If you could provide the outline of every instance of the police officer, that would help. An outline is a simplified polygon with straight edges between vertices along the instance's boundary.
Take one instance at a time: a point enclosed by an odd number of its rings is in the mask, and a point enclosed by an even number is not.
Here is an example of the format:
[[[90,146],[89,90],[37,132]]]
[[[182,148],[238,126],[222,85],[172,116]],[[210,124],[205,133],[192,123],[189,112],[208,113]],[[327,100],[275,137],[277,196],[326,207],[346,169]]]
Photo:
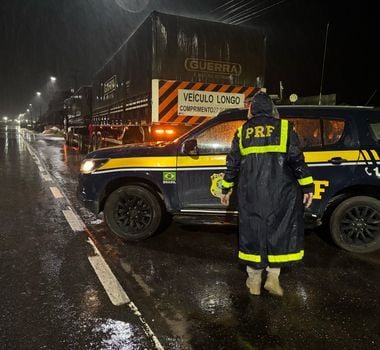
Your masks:
[[[291,265],[302,260],[304,253],[303,247],[304,227],[304,208],[311,205],[313,193],[313,179],[299,146],[299,139],[291,124],[286,120],[278,119],[277,111],[271,99],[266,93],[260,91],[253,96],[249,110],[248,121],[238,128],[233,138],[231,150],[227,157],[227,169],[222,183],[223,187],[221,200],[222,204],[228,206],[233,187],[237,187],[239,203],[239,258],[247,267],[248,277],[246,283],[252,295],[260,295],[262,271],[266,268],[267,276],[264,288],[274,295],[283,296],[283,290],[279,283],[280,267],[287,265]]]

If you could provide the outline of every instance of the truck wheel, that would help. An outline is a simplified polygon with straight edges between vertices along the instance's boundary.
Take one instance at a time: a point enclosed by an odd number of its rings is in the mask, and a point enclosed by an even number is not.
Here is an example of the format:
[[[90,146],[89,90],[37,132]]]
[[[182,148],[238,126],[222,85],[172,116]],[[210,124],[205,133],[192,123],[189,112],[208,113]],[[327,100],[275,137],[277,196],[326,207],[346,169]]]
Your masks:
[[[86,147],[85,138],[83,135],[78,135],[78,144],[79,152],[82,153],[87,153]]]
[[[95,151],[96,149],[96,136],[92,136],[91,139],[90,151]]]
[[[70,146],[71,148],[72,144],[72,135],[73,134],[69,133],[67,138],[67,142],[68,146]]]
[[[330,218],[330,229],[331,235],[335,243],[340,247],[348,251],[358,253],[368,253],[380,249],[380,201],[372,197],[364,196],[356,196],[347,199],[340,203],[333,212]]]
[[[106,201],[104,209],[104,214],[105,222],[112,232],[127,241],[136,241],[145,239],[151,236],[158,231],[163,217],[163,208],[158,198],[150,191],[143,187],[135,185],[131,185],[121,187],[110,194]]]
[[[97,135],[96,138],[96,149],[102,148],[102,137],[101,135]]]

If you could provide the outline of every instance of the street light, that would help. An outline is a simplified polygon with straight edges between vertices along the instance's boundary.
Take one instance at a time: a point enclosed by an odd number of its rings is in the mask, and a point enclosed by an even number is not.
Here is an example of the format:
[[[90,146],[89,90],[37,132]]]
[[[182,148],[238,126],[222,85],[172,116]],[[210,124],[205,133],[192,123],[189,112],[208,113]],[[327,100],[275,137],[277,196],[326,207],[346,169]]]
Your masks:
[[[32,124],[37,122],[38,120],[40,123],[41,121],[41,102],[42,104],[41,100],[38,101],[39,109],[39,115],[37,121],[33,121],[33,117],[32,120]],[[37,91],[36,94],[39,99],[41,96],[41,92]]]
[[[53,84],[56,80],[56,77],[52,76],[51,75],[50,80]]]

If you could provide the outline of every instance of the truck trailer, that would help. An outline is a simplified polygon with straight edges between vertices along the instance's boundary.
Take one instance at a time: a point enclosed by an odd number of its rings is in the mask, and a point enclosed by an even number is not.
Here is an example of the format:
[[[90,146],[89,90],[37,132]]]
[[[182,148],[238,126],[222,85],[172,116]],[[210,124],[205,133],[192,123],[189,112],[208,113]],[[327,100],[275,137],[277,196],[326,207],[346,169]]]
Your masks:
[[[92,82],[91,93],[85,95],[90,99],[91,111],[81,114],[86,118],[69,118],[74,114],[68,114],[66,126],[66,140],[73,145],[78,145],[81,149],[93,150],[106,146],[140,142],[170,140],[176,138],[193,127],[216,115],[226,109],[243,107],[256,90],[264,87],[266,40],[265,33],[258,28],[221,23],[156,12],[152,12],[111,57],[95,74]],[[82,93],[73,93],[78,96]]]

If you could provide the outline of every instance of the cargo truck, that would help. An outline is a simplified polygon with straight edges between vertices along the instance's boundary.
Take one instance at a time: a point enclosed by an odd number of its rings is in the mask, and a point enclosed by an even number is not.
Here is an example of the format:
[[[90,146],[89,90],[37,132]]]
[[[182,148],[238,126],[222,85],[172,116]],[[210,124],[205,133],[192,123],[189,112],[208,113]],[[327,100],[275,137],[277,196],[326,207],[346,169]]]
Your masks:
[[[67,141],[83,149],[92,150],[107,146],[149,141],[170,140],[176,138],[188,130],[226,109],[244,107],[248,98],[259,88],[263,88],[264,84],[266,41],[265,33],[260,29],[197,19],[156,12],[152,12],[136,30],[95,74],[92,83],[91,114],[86,125],[82,119],[81,124],[67,118]]]

